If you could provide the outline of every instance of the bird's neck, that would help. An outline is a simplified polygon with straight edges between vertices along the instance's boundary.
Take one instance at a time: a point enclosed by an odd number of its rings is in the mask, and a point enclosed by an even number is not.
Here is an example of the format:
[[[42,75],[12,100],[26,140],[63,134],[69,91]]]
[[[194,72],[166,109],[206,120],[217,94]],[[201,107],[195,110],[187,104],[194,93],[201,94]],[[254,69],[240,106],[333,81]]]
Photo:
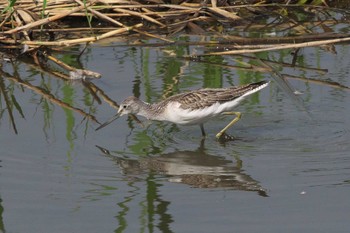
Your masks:
[[[136,114],[142,116],[150,120],[153,120],[153,115],[152,113],[153,105],[149,103],[145,102],[144,102],[140,100],[140,102],[138,104],[140,105],[140,109],[138,113]]]
[[[151,104],[146,102],[140,101],[140,109],[138,113],[137,114],[146,118],[149,120],[163,120],[162,115],[163,108],[158,104]]]

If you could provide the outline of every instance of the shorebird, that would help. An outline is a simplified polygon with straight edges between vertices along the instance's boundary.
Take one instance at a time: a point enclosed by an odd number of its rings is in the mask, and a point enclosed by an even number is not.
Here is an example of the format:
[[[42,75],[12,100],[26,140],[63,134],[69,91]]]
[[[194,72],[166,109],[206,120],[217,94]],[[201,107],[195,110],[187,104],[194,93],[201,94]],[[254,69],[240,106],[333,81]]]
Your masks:
[[[270,83],[266,81],[259,81],[261,82],[252,83],[240,86],[234,86],[226,88],[205,88],[182,93],[171,96],[158,103],[151,104],[143,101],[133,96],[126,98],[121,104],[116,115],[96,129],[98,130],[104,127],[123,115],[128,114],[134,114],[142,116],[150,120],[165,121],[181,125],[199,125],[202,133],[202,136],[205,137],[204,123],[219,116],[226,115],[235,115],[236,117],[225,127],[218,133],[216,134],[216,138],[220,139],[230,127],[236,123],[241,117],[241,112],[231,111],[244,100],[248,96],[266,87]]]

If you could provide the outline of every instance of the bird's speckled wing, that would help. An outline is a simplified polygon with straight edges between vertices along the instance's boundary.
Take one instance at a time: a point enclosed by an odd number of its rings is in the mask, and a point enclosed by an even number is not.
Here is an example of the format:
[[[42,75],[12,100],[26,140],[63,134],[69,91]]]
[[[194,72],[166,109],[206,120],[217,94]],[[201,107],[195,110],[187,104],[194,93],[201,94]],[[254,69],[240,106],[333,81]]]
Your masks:
[[[192,91],[186,93],[182,93],[174,96],[172,96],[165,100],[166,102],[175,101],[179,102],[181,105],[180,107],[184,109],[189,109],[193,110],[208,107],[218,102],[223,103],[233,100],[242,96],[248,92],[258,88],[263,85],[267,83],[265,80],[260,82],[254,83],[246,85],[226,88],[209,89],[209,88]]]

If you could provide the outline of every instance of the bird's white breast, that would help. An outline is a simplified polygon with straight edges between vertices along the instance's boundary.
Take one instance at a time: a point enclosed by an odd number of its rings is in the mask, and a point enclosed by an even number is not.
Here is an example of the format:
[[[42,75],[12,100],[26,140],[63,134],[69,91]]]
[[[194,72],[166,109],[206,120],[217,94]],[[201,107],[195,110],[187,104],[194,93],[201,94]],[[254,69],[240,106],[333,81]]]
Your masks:
[[[175,102],[169,103],[166,109],[163,113],[163,120],[171,122],[178,124],[186,125],[206,123],[205,122],[220,115],[221,113],[232,110],[236,106],[237,106],[240,101],[233,100],[229,102],[223,103],[216,103],[208,107],[201,109],[197,109],[193,110],[189,109],[183,109],[180,107],[181,103]]]

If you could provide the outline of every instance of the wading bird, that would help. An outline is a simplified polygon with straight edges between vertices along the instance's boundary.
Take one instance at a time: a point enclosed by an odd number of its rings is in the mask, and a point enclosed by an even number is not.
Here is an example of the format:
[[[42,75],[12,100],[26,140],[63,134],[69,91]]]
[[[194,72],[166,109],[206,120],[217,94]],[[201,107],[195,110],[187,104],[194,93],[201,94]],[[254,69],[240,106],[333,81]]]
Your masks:
[[[220,138],[225,134],[226,130],[238,121],[241,117],[241,112],[232,111],[238,104],[248,96],[266,87],[270,83],[265,81],[261,81],[255,83],[239,86],[234,86],[226,88],[206,88],[182,93],[169,97],[158,103],[147,103],[133,96],[127,98],[122,102],[116,115],[105,123],[99,126],[96,130],[98,130],[104,127],[121,116],[127,114],[135,114],[145,117],[150,120],[165,121],[181,125],[194,125],[198,124],[200,126],[203,138],[205,136],[204,123],[211,119],[224,115],[235,115],[236,117],[225,127],[218,133],[216,134],[216,138]]]

